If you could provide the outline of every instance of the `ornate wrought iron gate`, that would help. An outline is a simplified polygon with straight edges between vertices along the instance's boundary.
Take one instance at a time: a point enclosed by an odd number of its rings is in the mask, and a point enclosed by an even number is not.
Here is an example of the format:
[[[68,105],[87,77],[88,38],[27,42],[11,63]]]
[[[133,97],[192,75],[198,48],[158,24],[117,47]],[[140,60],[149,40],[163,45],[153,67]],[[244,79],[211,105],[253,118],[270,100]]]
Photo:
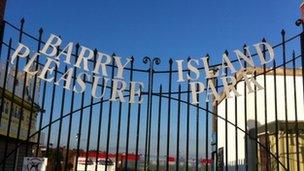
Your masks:
[[[32,49],[39,51],[45,43],[45,33],[41,27],[36,36],[25,31],[25,20],[21,19],[19,27],[5,21],[5,32],[1,50],[0,76],[1,137],[0,143],[1,149],[0,162],[3,170],[21,170],[23,157],[35,156],[48,158],[48,170],[97,170],[101,169],[110,170],[244,170],[300,170],[304,168],[304,146],[303,85],[304,79],[303,74],[304,32],[286,39],[285,30],[281,32],[282,41],[273,47],[276,53],[276,61],[251,71],[264,88],[249,95],[244,80],[239,79],[236,88],[242,92],[243,96],[226,99],[214,105],[206,100],[206,94],[199,96],[200,105],[193,105],[190,101],[190,89],[189,84],[177,84],[174,79],[178,72],[172,59],[164,61],[159,58],[144,57],[144,58],[133,57],[130,67],[125,69],[128,81],[141,80],[146,84],[142,94],[143,103],[136,104],[113,102],[106,98],[99,100],[92,98],[90,94],[85,92],[78,94],[63,88],[28,75],[19,69],[25,66],[25,61],[17,59],[14,65],[10,64],[9,59],[16,47],[16,42],[30,44]],[[53,74],[55,79],[61,77],[67,68],[58,67]],[[36,70],[41,67],[46,59],[38,57],[35,64]],[[217,92],[223,91],[223,85],[215,78]],[[104,88],[105,94],[110,94],[113,88],[112,83]],[[117,68],[113,63],[109,72],[113,78]],[[75,62],[79,53],[79,43],[73,55]],[[92,80],[87,79],[87,83],[91,89]],[[222,63],[211,65],[214,70]],[[302,25],[302,21],[297,21],[297,25]],[[90,61],[90,65],[94,64],[95,60]],[[185,74],[191,72],[184,69]],[[73,77],[73,85],[77,78]],[[75,75],[80,71],[74,70]],[[236,58],[233,63],[239,62]],[[98,86],[103,87],[104,82]],[[200,72],[205,68],[199,68]]]

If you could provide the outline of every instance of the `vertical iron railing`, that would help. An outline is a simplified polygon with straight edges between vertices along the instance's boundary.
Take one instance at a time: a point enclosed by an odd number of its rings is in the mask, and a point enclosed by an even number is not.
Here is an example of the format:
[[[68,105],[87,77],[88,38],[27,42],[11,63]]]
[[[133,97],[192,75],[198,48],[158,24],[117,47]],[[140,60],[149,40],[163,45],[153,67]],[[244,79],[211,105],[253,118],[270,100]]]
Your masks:
[[[176,171],[180,170],[179,169],[179,159],[180,153],[179,155],[180,151],[179,153],[180,149],[180,124],[181,108],[181,85],[179,85],[178,90],[178,107],[177,116],[178,114],[177,119],[177,138],[176,153],[176,161],[177,159],[176,163],[177,167],[176,165]]]
[[[2,91],[1,106],[0,113],[1,111],[0,123],[1,121],[1,119],[3,115],[2,114],[4,110],[4,102],[5,98],[4,97],[6,85],[8,73],[9,67],[9,60],[11,52],[12,40],[10,37],[8,48],[7,56],[6,60],[7,59],[6,63],[5,72],[3,84]],[[5,162],[7,161],[4,161],[2,169],[4,170],[5,168]],[[6,153],[5,152],[3,157],[6,157]],[[7,149],[7,146],[6,147]]]
[[[95,160],[96,165],[95,170],[96,171],[98,170],[98,163],[97,165],[98,161],[99,163],[98,158],[100,150],[100,141],[102,132],[101,131],[101,127],[103,116],[103,102],[104,98],[103,97],[100,99],[99,112],[98,126],[97,133],[98,131],[97,135],[98,135],[97,139],[96,152],[96,156],[97,156]],[[101,94],[105,93],[105,91],[107,90],[103,89],[101,90]],[[106,84],[105,83],[104,80],[103,78],[102,85]]]
[[[189,132],[190,122],[189,124],[190,120],[190,83],[189,85],[190,81],[189,79],[187,82],[188,83],[187,88],[187,105],[186,122],[186,171],[188,171],[189,163]],[[191,59],[189,56],[187,59],[188,63]],[[189,71],[188,69],[187,74],[190,75],[190,70]]]
[[[264,64],[263,67],[263,85],[264,89],[263,93],[264,97],[264,115],[265,135],[265,142],[267,146],[267,150],[266,148],[267,154],[269,150],[268,146],[269,142],[268,132],[267,109],[268,109],[267,104],[267,85],[266,68],[266,64]],[[269,159],[270,161],[270,156],[268,153],[266,156],[266,170],[268,171],[269,169],[269,164],[270,166]],[[264,44],[262,50],[263,56],[266,60],[266,51],[265,46]],[[264,37],[262,40],[265,44],[266,40]]]
[[[93,111],[93,106],[94,100],[93,96],[91,96],[90,101],[89,116],[89,120],[88,131],[87,135],[86,150],[87,152],[85,156],[85,161],[86,161],[88,160],[89,154],[88,152],[90,151],[90,142],[91,136],[90,138],[91,132],[92,119]],[[98,52],[96,48],[94,51],[94,57],[93,61],[97,62],[97,58]],[[85,170],[87,170],[87,162],[86,162],[85,165]],[[94,82],[96,78],[94,77],[93,76],[92,82]]]
[[[66,146],[66,154],[65,165],[64,170],[66,171],[68,169],[69,157],[70,154],[69,153],[71,137],[72,125],[73,115],[70,115],[69,119],[68,128],[68,132]],[[70,114],[74,109],[74,103],[75,97],[75,93],[73,90],[71,93],[70,108],[69,107]],[[77,78],[73,77],[71,85],[74,87],[76,83],[76,79]],[[79,50],[79,45],[76,45],[75,53],[77,57]],[[75,67],[75,70],[73,72],[74,75],[76,75],[77,70]],[[75,56],[75,61],[76,63],[76,59],[77,60]],[[45,93],[45,89],[44,87],[44,91]],[[40,129],[38,130],[41,130],[41,126]],[[46,83],[45,81],[44,84]],[[45,88],[45,85],[44,86]]]
[[[126,147],[125,154],[126,152],[125,163],[125,170],[128,169],[128,161],[129,145],[130,129],[131,112],[132,108],[131,103],[128,104],[127,121],[127,125],[126,142]],[[133,81],[133,74],[134,76],[133,71],[134,62],[134,58],[132,55],[131,59],[131,63],[130,72],[129,80],[130,82]],[[131,82],[130,85],[129,92],[131,92]],[[131,98],[132,97],[129,97],[129,101]]]
[[[152,59],[148,57],[144,57],[142,62],[146,64],[149,63],[149,67],[148,72],[149,70],[148,83],[148,96],[147,106],[146,125],[146,138],[145,144],[144,165],[144,169],[146,170],[150,163],[150,152],[151,136],[151,132],[152,106],[152,96],[153,90],[154,72],[154,64],[157,65],[161,64],[160,63],[160,59],[158,58],[154,58]]]
[[[159,170],[160,160],[159,162],[160,152],[160,129],[161,129],[160,127],[161,123],[162,105],[162,87],[160,84],[159,93],[159,101],[158,106],[159,104],[158,109],[158,126],[157,130],[158,128],[157,139],[157,164],[156,169],[157,171]]]
[[[247,115],[247,95],[246,82],[244,82],[244,105],[243,103],[244,107],[244,117],[245,121],[249,120],[247,118],[248,113]],[[245,137],[245,162],[244,160],[245,164],[245,170],[248,171],[248,138],[249,138],[246,134]],[[245,44],[243,45],[243,49],[244,55],[248,56],[246,55],[248,55],[246,49],[245,49],[247,45]],[[245,128],[245,132],[248,133],[248,129],[247,122],[244,123]],[[243,63],[244,61],[244,65],[245,69],[247,66],[247,64],[244,60]]]
[[[107,133],[106,149],[106,163],[107,161],[108,159],[109,161],[109,153],[110,139],[111,127],[112,111],[112,101],[110,101],[109,104],[108,122]],[[111,77],[113,80],[114,76],[114,67],[113,68],[112,66],[111,73]],[[112,95],[113,91],[113,82],[111,82],[111,90],[110,92]],[[108,167],[108,165],[105,165],[105,171],[107,171]],[[114,62],[113,60],[112,65],[114,66]],[[114,56],[115,56],[115,54],[111,55]]]
[[[227,123],[228,119],[228,101],[226,97],[225,102],[225,169],[228,170],[228,147],[227,149],[228,145],[228,121]],[[228,73],[228,71],[226,67],[225,69],[225,75],[229,74]],[[228,56],[228,52],[227,49],[224,53]]]
[[[85,91],[81,93],[80,115],[79,120],[78,128],[78,132],[76,136],[77,136],[77,141],[76,158],[76,162],[75,166],[76,164],[75,171],[77,170],[78,161],[77,163],[80,153],[80,147],[82,135],[82,128],[83,118],[85,98]],[[83,80],[86,81],[86,76],[84,73],[83,78]],[[78,44],[76,44],[76,49],[78,45],[78,50],[80,45]],[[88,161],[85,161],[85,165],[87,162]],[[79,57],[80,56],[78,56],[77,61]]]
[[[208,134],[209,136],[208,132],[209,133],[208,127],[209,129],[209,101],[206,100],[205,107],[206,108],[205,115],[206,115],[205,120],[206,127],[205,130],[205,159],[208,160],[209,158],[209,139]],[[208,61],[207,61],[209,65],[209,60],[210,58],[208,54],[206,56],[208,57]],[[208,171],[208,163],[206,166],[206,171]],[[206,85],[208,85],[208,79],[206,79]],[[199,107],[199,102],[198,105]],[[207,96],[206,98],[208,98]],[[197,115],[199,115],[198,113]]]
[[[286,143],[286,151],[287,167],[288,171],[290,169],[289,154],[289,137],[288,133],[289,129],[288,122],[288,109],[287,94],[287,90],[286,73],[286,56],[285,39],[285,32],[283,29],[281,33],[282,37],[282,47],[283,63],[284,73],[283,71],[284,91],[284,101],[285,119],[285,123],[286,131],[285,129]]]
[[[15,68],[15,70],[13,78],[13,85],[12,94],[12,98],[9,109],[10,109],[9,115],[7,128],[6,133],[6,138],[4,152],[4,156],[6,156],[8,151],[9,138],[10,134],[11,125],[13,112],[14,102],[16,97],[15,94],[17,83],[19,81],[17,77],[18,76],[19,64],[19,56],[17,55],[16,63]],[[23,33],[22,33],[25,21],[23,17],[20,22],[20,30],[21,30],[19,35],[18,42],[21,43],[23,38]],[[6,161],[5,163],[4,161],[2,169],[5,170]],[[3,95],[4,97],[4,94]],[[30,128],[30,125],[29,126]]]
[[[169,61],[169,79],[168,77],[169,81],[168,96],[168,106],[167,113],[168,117],[167,124],[167,138],[166,157],[167,155],[166,160],[166,170],[169,170],[169,164],[170,148],[170,131],[171,115],[171,101],[172,85],[172,73],[173,61],[171,58]]]

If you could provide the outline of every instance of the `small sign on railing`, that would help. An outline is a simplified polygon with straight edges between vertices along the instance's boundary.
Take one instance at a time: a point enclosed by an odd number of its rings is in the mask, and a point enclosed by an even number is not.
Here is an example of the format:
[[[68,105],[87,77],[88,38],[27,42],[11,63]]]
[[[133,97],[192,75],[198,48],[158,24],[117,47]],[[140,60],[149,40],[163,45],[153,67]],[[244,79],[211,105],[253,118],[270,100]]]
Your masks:
[[[24,157],[22,171],[44,171],[46,170],[47,162],[47,158],[35,157]]]

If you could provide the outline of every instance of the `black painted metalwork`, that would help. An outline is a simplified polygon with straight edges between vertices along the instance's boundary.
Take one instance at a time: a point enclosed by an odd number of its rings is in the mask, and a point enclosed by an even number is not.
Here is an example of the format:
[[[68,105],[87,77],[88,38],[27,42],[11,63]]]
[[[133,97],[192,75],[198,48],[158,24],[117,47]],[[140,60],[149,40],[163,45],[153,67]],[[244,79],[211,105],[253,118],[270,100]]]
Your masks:
[[[68,130],[67,142],[66,145],[67,145],[66,150],[67,148],[66,153],[65,165],[64,170],[66,171],[68,168],[69,149],[70,149],[71,132],[72,127],[73,115],[70,115],[69,119]],[[74,109],[74,105],[75,93],[73,90],[71,93],[71,97],[70,110],[68,111],[72,112]],[[79,47],[80,46],[76,46],[76,50],[75,51],[76,55],[78,55]],[[75,76],[72,81],[72,86],[74,87],[76,79]],[[73,75],[76,75],[77,69],[75,69],[73,73],[75,74]],[[45,86],[47,85],[44,85],[44,93],[45,91]],[[41,123],[40,125],[40,131],[41,129]],[[77,60],[75,57],[75,61]]]
[[[160,60],[159,58],[155,58],[151,59],[148,57],[144,57],[142,62],[146,64],[149,63],[149,67],[148,86],[148,98],[147,105],[146,130],[145,152],[144,157],[144,169],[146,170],[148,166],[149,168],[150,158],[150,153],[151,135],[151,128],[152,110],[152,95],[153,89],[154,71],[154,64],[157,65],[159,65],[161,61]]]
[[[168,92],[169,92],[168,95],[168,102],[167,113],[168,117],[167,124],[167,140],[166,157],[167,155],[166,164],[166,170],[169,170],[169,162],[170,146],[170,130],[171,114],[171,100],[172,84],[172,73],[173,61],[171,58],[169,61],[169,83],[168,87],[169,85]]]
[[[12,99],[10,105],[10,110],[9,115],[7,128],[6,133],[5,145],[4,152],[4,156],[6,156],[7,155],[9,140],[11,125],[12,123],[13,107],[16,96],[15,97],[17,82],[18,80],[17,75],[18,77],[19,63],[19,56],[17,56],[15,68],[13,82],[12,95]],[[23,17],[20,21],[20,30],[23,30],[24,26],[24,23],[25,21]],[[19,34],[18,42],[21,43],[23,38],[23,35],[21,31]],[[6,164],[5,162],[2,167],[4,171],[5,170]],[[26,148],[28,147],[28,144],[27,144]],[[27,143],[28,143],[28,141],[27,139]],[[27,154],[27,149],[26,151]],[[4,94],[3,95],[4,97]]]
[[[181,107],[181,85],[179,85],[178,88],[178,107],[177,116],[178,114],[177,119],[177,135],[176,139],[177,137],[176,153],[176,159],[177,157],[176,166],[177,164],[176,171],[180,170],[179,169],[179,159],[180,153],[179,155],[180,147],[180,123]]]
[[[130,102],[128,105],[127,123],[127,127],[126,140],[126,147],[125,151],[127,155],[129,152],[129,143],[130,131],[130,127],[131,113],[131,109],[132,107]],[[131,68],[130,72],[129,81],[133,81],[133,71],[134,67],[133,69],[134,63],[134,57],[131,57]],[[128,167],[128,155],[125,159],[125,169],[129,168]],[[130,83],[130,87],[129,91],[131,91],[131,85]],[[130,96],[129,99],[130,101]]]
[[[224,169],[245,170],[266,168],[266,170],[276,169],[287,170],[293,167],[291,162],[282,160],[282,149],[277,145],[281,142],[280,131],[285,132],[285,144],[286,152],[283,158],[288,159],[292,152],[288,148],[293,137],[289,132],[289,128],[295,128],[296,152],[296,168],[303,166],[300,160],[301,146],[299,138],[303,132],[301,128],[302,122],[299,103],[302,99],[295,95],[300,92],[298,79],[301,67],[302,79],[302,88],[304,80],[303,73],[304,33],[285,39],[285,31],[282,31],[282,42],[272,47],[276,50],[283,49],[281,54],[276,55],[276,60],[253,71],[253,78],[263,78],[264,100],[260,101],[256,85],[252,94],[248,93],[247,82],[242,89],[235,86],[236,90],[244,92],[243,97],[237,97],[233,100],[227,99],[214,103],[205,101],[206,94],[196,95],[199,103],[194,105],[191,101],[190,80],[180,83],[174,81],[178,73],[174,60],[168,60],[169,67],[164,70],[156,70],[155,66],[163,67],[159,58],[144,57],[142,62],[136,63],[136,58],[132,58],[131,62],[125,69],[129,77],[125,81],[141,80],[145,85],[139,98],[144,100],[139,104],[128,104],[112,101],[107,98],[96,100],[86,92],[78,94],[34,77],[33,82],[34,91],[37,82],[41,80],[37,97],[33,90],[30,101],[25,98],[27,77],[26,72],[23,78],[22,95],[18,95],[13,85],[10,100],[14,102],[7,106],[4,102],[6,91],[11,91],[7,86],[8,79],[18,80],[18,72],[23,72],[21,68],[29,61],[30,55],[24,61],[17,57],[15,69],[13,76],[8,73],[12,69],[9,63],[11,53],[15,50],[11,38],[7,44],[4,36],[1,52],[8,52],[0,57],[6,68],[0,71],[4,74],[1,95],[1,123],[5,119],[2,114],[6,108],[10,109],[5,137],[6,141],[0,163],[3,171],[11,166],[9,159],[12,155],[14,168],[18,170],[20,161],[20,152],[25,148],[25,156],[48,157],[51,164],[51,169],[60,170],[78,170],[82,167],[86,170],[98,170],[103,167],[106,171],[114,167],[110,161],[115,162],[115,170],[190,170],[219,170]],[[39,51],[45,42],[42,38],[43,32],[40,28],[38,38],[23,31],[24,19],[20,28],[6,21],[4,27],[19,35],[19,43],[25,37],[30,40],[33,47]],[[22,130],[21,115],[17,125],[17,136],[13,138],[11,132],[12,122],[15,118],[13,108],[19,98],[21,111],[30,110],[28,130]],[[284,91],[284,124],[279,120],[278,91]],[[101,90],[101,95],[111,94],[113,90],[113,81],[109,84],[104,80],[97,85]],[[301,52],[292,51],[292,56],[288,56],[289,52],[286,46],[289,42],[295,42],[300,41]],[[224,87],[220,78],[214,78],[215,89],[220,93],[221,97],[225,96]],[[53,74],[55,79],[63,75],[69,68],[65,67],[56,67]],[[118,68],[113,60],[107,70],[111,71],[110,79],[114,79]],[[39,70],[43,65],[44,57],[40,54],[35,62],[35,69]],[[72,61],[77,61],[80,45],[76,44],[76,49],[72,56]],[[295,127],[289,118],[293,118],[289,112],[288,108],[294,108]],[[76,84],[75,75],[79,73],[81,69],[73,70],[72,87]],[[269,92],[274,93],[274,105],[269,105]],[[89,60],[90,66],[96,63],[97,50],[94,50],[94,59]],[[182,73],[184,77],[193,74],[190,70],[184,68]],[[131,88],[126,88],[125,98],[130,100]],[[85,83],[92,86],[94,79],[84,78]],[[221,63],[210,65],[211,70],[216,71]],[[21,131],[27,131],[26,140],[21,140]],[[266,151],[266,162],[261,161],[262,151]],[[32,111],[37,104],[42,109],[36,113]],[[199,81],[208,85],[208,79],[201,77]],[[270,115],[274,115],[274,130],[271,125]],[[266,136],[266,143],[260,142],[263,132]],[[204,76],[204,67],[198,67],[199,72]],[[238,73],[234,73],[238,83],[245,80],[238,78]],[[133,67],[148,64],[147,69]],[[12,139],[18,142],[11,148],[10,143]],[[289,83],[293,89],[293,93],[288,94]],[[268,50],[263,46],[263,54],[265,58]],[[40,141],[44,134],[48,135],[46,141]],[[258,54],[252,54],[253,60],[258,60]],[[283,75],[283,86],[277,80]],[[248,123],[248,119],[254,119],[253,126]],[[190,57],[184,61],[184,67],[190,59],[196,59]],[[263,114],[259,115],[259,107],[263,107]],[[246,61],[240,61],[246,69],[247,65]],[[274,76],[272,81],[268,80],[270,73]],[[35,120],[35,128],[31,128],[31,122]],[[232,59],[232,63],[237,64],[239,59]],[[241,135],[245,144],[239,144]],[[271,143],[276,144],[274,149],[269,148]],[[286,99],[292,94],[293,102]],[[84,159],[84,164],[80,164],[79,158]],[[261,117],[265,118],[264,122],[259,124]],[[274,143],[268,138],[274,135]],[[292,65],[292,70],[288,69],[287,64]],[[271,90],[270,84],[274,84],[274,90]],[[288,78],[292,78],[292,83],[287,82]],[[243,117],[246,122],[239,124]],[[224,132],[220,132],[219,127],[224,128]],[[78,142],[73,142],[75,134]],[[223,121],[223,125],[218,125],[219,121]],[[35,137],[38,142],[31,142]],[[219,148],[224,148],[221,155]],[[58,47],[57,55],[62,49]],[[169,120],[163,121],[165,115]],[[30,108],[24,108],[28,103]],[[228,119],[234,115],[234,120]],[[206,131],[200,131],[203,126]],[[52,142],[57,142],[53,148]],[[255,146],[249,146],[253,141]],[[226,67],[225,74],[229,75]],[[302,21],[296,23],[301,26]],[[232,126],[234,134],[230,131]],[[229,112],[234,108],[234,113]],[[221,156],[224,160],[220,163]],[[160,88],[155,91],[154,87]]]
[[[158,171],[159,169],[159,164],[160,148],[160,130],[161,120],[162,102],[161,104],[162,100],[162,86],[160,86],[159,94],[160,96],[159,95],[158,112],[158,126],[157,141],[157,163],[156,170]]]

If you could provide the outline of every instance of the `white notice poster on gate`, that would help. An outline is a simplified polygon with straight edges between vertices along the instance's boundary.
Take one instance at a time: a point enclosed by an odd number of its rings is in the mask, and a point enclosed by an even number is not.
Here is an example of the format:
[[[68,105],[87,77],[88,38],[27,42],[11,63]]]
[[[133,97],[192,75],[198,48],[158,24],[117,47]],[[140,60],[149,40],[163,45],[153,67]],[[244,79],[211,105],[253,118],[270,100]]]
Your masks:
[[[46,171],[47,162],[47,158],[35,157],[24,157],[22,171]]]

